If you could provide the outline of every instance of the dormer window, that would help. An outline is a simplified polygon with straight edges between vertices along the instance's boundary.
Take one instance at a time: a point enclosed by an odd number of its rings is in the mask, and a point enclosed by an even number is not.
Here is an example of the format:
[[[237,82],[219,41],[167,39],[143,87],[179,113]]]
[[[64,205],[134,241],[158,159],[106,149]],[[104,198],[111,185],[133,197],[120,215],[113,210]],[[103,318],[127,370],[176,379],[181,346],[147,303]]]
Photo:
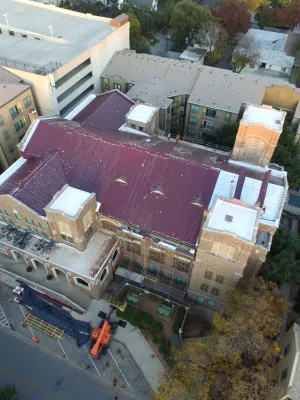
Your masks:
[[[165,195],[163,186],[162,185],[158,185],[153,187],[152,186],[151,192],[157,194],[161,196],[164,196]]]
[[[233,220],[233,216],[229,215],[225,215],[225,221],[230,222],[234,221]]]

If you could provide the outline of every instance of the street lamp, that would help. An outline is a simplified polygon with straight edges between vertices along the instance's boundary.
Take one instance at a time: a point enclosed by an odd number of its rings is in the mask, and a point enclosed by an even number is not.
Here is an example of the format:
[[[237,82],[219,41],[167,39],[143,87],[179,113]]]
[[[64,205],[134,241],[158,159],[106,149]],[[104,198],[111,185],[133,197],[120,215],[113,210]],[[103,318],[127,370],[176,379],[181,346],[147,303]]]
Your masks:
[[[166,40],[167,38],[166,50],[166,54],[168,51],[168,45],[170,38],[169,34],[168,33]]]

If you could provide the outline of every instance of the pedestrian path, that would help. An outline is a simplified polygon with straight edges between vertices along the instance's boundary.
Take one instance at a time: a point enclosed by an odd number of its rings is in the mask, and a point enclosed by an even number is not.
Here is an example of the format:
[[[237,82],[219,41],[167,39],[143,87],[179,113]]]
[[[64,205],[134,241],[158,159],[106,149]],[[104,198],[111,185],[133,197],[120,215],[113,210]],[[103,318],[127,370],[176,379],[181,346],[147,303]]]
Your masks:
[[[6,327],[10,328],[10,326],[5,314],[3,309],[1,305],[0,306],[0,325],[6,326]]]
[[[113,339],[124,344],[129,352],[136,365],[137,365],[144,377],[153,392],[157,392],[160,380],[164,372],[164,367],[138,328],[127,322],[125,327],[119,327],[113,337]],[[78,319],[90,321],[92,326],[95,327],[99,325],[101,319],[98,315],[100,310],[108,314],[110,308],[107,301],[103,298],[99,300],[92,300],[92,301],[86,313],[81,315],[74,313],[70,314]],[[111,322],[117,322],[119,319],[114,311],[111,317]]]

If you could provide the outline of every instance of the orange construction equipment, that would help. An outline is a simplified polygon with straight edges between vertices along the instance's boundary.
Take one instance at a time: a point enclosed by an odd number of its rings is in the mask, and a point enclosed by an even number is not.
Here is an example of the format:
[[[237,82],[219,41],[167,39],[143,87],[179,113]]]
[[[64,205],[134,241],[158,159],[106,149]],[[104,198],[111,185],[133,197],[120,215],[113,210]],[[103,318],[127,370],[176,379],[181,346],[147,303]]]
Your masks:
[[[91,356],[98,359],[100,355],[103,350],[105,345],[107,345],[111,337],[111,333],[110,332],[112,328],[111,324],[110,324],[109,320],[105,320],[102,327],[97,328],[93,331],[92,338],[92,339],[96,341],[91,350]]]

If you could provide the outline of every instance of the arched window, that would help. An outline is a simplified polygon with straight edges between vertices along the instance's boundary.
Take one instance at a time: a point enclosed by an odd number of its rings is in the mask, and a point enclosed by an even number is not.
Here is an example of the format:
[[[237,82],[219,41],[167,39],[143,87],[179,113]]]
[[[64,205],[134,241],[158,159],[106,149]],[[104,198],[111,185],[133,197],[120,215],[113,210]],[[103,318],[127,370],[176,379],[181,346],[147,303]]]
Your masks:
[[[117,228],[115,224],[112,222],[108,220],[102,219],[101,222],[102,229],[115,233],[117,232]]]
[[[76,277],[75,280],[76,283],[78,284],[89,288],[89,283],[82,279],[83,278]]]

